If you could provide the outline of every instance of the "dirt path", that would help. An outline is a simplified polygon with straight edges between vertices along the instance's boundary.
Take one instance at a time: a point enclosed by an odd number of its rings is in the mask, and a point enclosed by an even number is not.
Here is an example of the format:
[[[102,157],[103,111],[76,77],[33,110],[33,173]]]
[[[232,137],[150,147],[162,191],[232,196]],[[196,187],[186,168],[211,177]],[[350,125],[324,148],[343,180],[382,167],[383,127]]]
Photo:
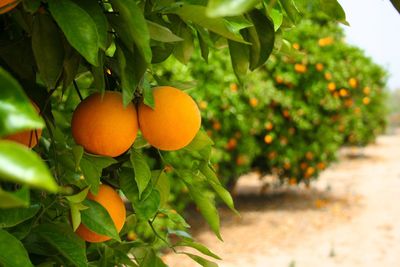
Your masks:
[[[260,180],[252,174],[239,182],[239,195],[235,200],[242,217],[237,217],[225,209],[221,209],[223,242],[218,241],[202,222],[194,226],[196,238],[210,248],[224,259],[218,265],[222,267],[244,266],[255,267],[328,267],[332,266],[349,267],[361,267],[369,266],[396,267],[400,266],[400,131],[395,135],[379,137],[376,145],[372,145],[364,149],[361,157],[350,159],[344,155],[340,162],[324,172],[319,181],[313,184],[311,189],[289,189],[273,194],[268,193],[254,194],[254,190],[260,190]],[[164,258],[169,266],[177,267],[199,266],[182,256],[170,255]],[[202,220],[195,216],[193,222]]]

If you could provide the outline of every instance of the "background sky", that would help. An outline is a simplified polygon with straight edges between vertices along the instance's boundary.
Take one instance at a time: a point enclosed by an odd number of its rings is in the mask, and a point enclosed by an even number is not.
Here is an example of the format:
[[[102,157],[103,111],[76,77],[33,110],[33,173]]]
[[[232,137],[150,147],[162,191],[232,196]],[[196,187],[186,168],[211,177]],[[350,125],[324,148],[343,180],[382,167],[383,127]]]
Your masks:
[[[375,62],[383,66],[388,70],[390,74],[388,86],[392,90],[400,87],[400,15],[395,8],[391,5],[390,0],[338,0],[346,12],[347,20],[350,24],[350,27],[344,26],[347,42],[355,45],[365,50],[366,54],[374,59]]]

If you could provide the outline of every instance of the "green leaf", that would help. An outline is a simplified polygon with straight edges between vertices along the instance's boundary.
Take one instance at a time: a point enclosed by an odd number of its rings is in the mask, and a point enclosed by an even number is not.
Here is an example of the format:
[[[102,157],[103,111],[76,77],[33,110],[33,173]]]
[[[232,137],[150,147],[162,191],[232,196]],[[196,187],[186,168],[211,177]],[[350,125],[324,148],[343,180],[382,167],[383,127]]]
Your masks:
[[[177,173],[184,181],[189,190],[189,193],[194,202],[195,202],[201,213],[206,220],[212,230],[221,241],[222,239],[220,232],[220,221],[217,209],[215,205],[215,202],[212,196],[208,193],[206,191],[201,181],[195,181],[199,179],[197,175],[189,171],[181,171]]]
[[[116,30],[117,34],[125,36],[122,40],[131,52],[133,52],[133,43],[135,43],[139,51],[139,52],[147,63],[151,63],[152,53],[150,46],[150,36],[149,31],[147,27],[147,23],[145,19],[142,11],[137,5],[135,0],[113,0],[111,3],[115,12],[118,12],[118,16],[109,17],[115,25],[114,29]]]
[[[202,130],[199,130],[193,140],[184,148],[185,150],[194,151],[200,150],[204,148],[204,147],[211,146],[214,144],[213,142],[204,130],[200,129]]]
[[[36,233],[54,247],[62,255],[71,262],[74,266],[83,267],[87,266],[88,264],[86,256],[86,249],[85,242],[74,233],[71,228],[68,224],[58,224],[42,224],[38,226],[35,230]]]
[[[199,168],[201,172],[207,179],[207,180],[212,187],[218,195],[231,210],[237,213],[238,213],[235,208],[233,200],[230,194],[222,185],[214,171],[210,168],[206,162],[203,162],[200,166]]]
[[[4,191],[0,188],[0,208],[13,208],[22,207],[26,208],[29,206],[30,200],[30,194],[29,189],[27,186],[23,186],[22,188],[17,191],[10,192]]]
[[[320,7],[322,11],[332,18],[346,25],[350,25],[349,24],[346,20],[346,15],[342,7],[337,0],[320,0]]]
[[[90,69],[93,76],[93,84],[96,90],[102,94],[105,92],[105,87],[106,87],[105,83],[104,70],[103,68],[104,64],[104,52],[99,52],[99,66],[91,66],[91,69]]]
[[[206,7],[197,5],[192,5],[182,4],[181,6],[173,10],[169,11],[170,12],[178,15],[185,21],[194,23],[205,28],[226,38],[234,41],[246,43],[238,32],[233,32],[226,20],[222,18],[211,18],[206,15]]]
[[[399,13],[400,13],[400,0],[391,0],[392,5],[396,8]]]
[[[217,255],[210,251],[208,248],[201,244],[187,239],[182,241],[181,241],[174,245],[174,247],[178,247],[182,246],[191,247],[195,249],[205,255],[212,257],[216,259],[221,260],[221,258]]]
[[[102,8],[99,3],[94,1],[88,0],[75,0],[74,2],[77,4],[89,14],[95,23],[97,29],[99,45],[100,48],[105,51],[108,47],[109,40],[108,35],[109,35],[108,30],[109,27],[108,24],[107,18]]]
[[[36,13],[39,8],[41,4],[41,2],[37,0],[24,0],[23,3],[24,9],[29,12],[32,13]]]
[[[207,9],[207,15],[211,17],[218,17],[233,16],[240,15],[248,11],[254,7],[259,1],[260,0],[211,0],[208,2]]]
[[[34,129],[43,128],[44,124],[43,120],[39,116],[20,86],[16,80],[2,68],[0,66],[0,86],[1,90],[0,103],[0,137],[2,136],[29,129]]]
[[[184,252],[182,253],[187,255],[202,266],[205,267],[217,267],[219,266],[215,263],[208,260],[197,255],[196,255],[189,253]]]
[[[133,206],[139,218],[143,220],[148,220],[153,218],[156,214],[160,206],[160,194],[158,190],[154,189],[153,189],[148,196],[147,196],[139,201],[133,202]]]
[[[139,200],[141,197],[142,193],[147,186],[149,182],[151,179],[151,172],[150,168],[147,163],[145,158],[142,154],[137,151],[133,149],[131,149],[130,160],[134,169],[135,179],[139,192]]]
[[[229,49],[230,53],[231,61],[234,72],[239,81],[242,82],[246,76],[249,66],[249,46],[241,43],[229,40],[228,41]]]
[[[66,44],[65,43],[66,48],[65,49],[65,53],[66,55],[64,59],[63,68],[63,77],[62,75],[63,83],[63,92],[68,88],[66,87],[70,86],[78,73],[80,62],[82,58],[70,45]]]
[[[141,262],[140,266],[159,267],[168,267],[163,262],[156,254],[154,250],[150,248],[151,249],[147,249],[147,252],[144,257],[142,262]]]
[[[294,1],[295,0],[280,0],[280,2],[288,17],[293,24],[297,24],[301,17],[301,15]],[[327,0],[328,2],[331,0]],[[337,0],[333,0],[335,1]]]
[[[15,226],[31,218],[39,211],[40,207],[40,205],[36,204],[26,208],[13,208],[5,209],[1,210],[0,215],[0,228],[4,228],[11,227]]]
[[[82,146],[76,145],[72,147],[72,153],[74,158],[75,164],[75,168],[77,171],[80,165],[80,162],[84,154],[84,150]]]
[[[279,10],[275,9],[270,9],[268,13],[273,22],[274,26],[275,33],[278,29],[279,29],[282,24],[283,20],[283,15]]]
[[[33,18],[32,41],[32,47],[40,75],[46,84],[48,88],[54,89],[60,76],[63,68],[64,53],[62,39],[57,26],[49,15],[45,14],[38,14]]]
[[[153,89],[146,79],[143,84],[143,100],[144,104],[154,109],[155,105],[155,103],[153,93]]]
[[[183,39],[176,35],[169,29],[168,28],[154,22],[147,20],[147,24],[149,31],[149,32],[151,39],[162,42],[176,42],[183,41]]]
[[[83,204],[89,208],[82,211],[81,214],[82,223],[89,229],[99,234],[103,235],[108,236],[118,241],[121,241],[114,223],[111,217],[107,211],[103,206],[96,202],[88,199],[83,200]]]
[[[0,265],[7,267],[29,267],[33,265],[29,258],[28,254],[24,247],[22,243],[12,235],[6,231],[0,228]]]
[[[86,154],[84,154],[84,155],[80,162],[80,166],[85,179],[87,183],[87,184],[91,186],[90,191],[95,194],[97,194],[99,189],[100,181],[101,174],[103,169],[117,162],[115,159],[109,157],[97,156]]]
[[[61,29],[64,33],[66,38],[71,45],[73,47],[92,65],[98,66],[99,38],[95,21],[91,17],[88,13],[72,1],[66,0],[59,0],[57,1],[49,1],[49,9],[53,17]]]
[[[209,44],[207,41],[208,38],[209,40],[209,35],[202,27],[198,26],[196,27],[197,31],[197,35],[201,52],[201,55],[203,59],[207,62],[208,62],[209,48]]]
[[[159,211],[161,212],[159,213],[165,214],[170,220],[176,224],[180,225],[186,228],[190,228],[190,226],[183,217],[174,210],[163,209]]]
[[[0,141],[0,179],[17,183],[24,184],[46,190],[50,192],[57,192],[58,187],[46,165],[36,153],[24,146],[10,141]]]
[[[170,186],[169,177],[164,173],[166,172],[158,171],[152,171],[152,176],[155,186],[155,187],[158,191],[160,195],[160,207],[162,207],[166,205],[167,204],[170,192]]]
[[[255,28],[249,28],[249,35],[252,46],[250,50],[250,69],[253,70],[259,67],[265,63],[269,57],[272,52],[274,47],[275,37],[275,32],[273,22],[260,11],[255,9],[250,12],[250,16]]]
[[[78,204],[84,201],[85,200],[90,188],[91,187],[86,187],[78,193],[74,195],[64,197],[70,202],[76,204]]]
[[[183,40],[183,41],[176,44],[173,53],[176,58],[181,62],[184,64],[187,64],[191,57],[193,53],[194,49],[194,39],[192,30],[188,27],[185,23],[181,22],[178,27],[177,30],[177,34],[184,39]]]
[[[73,229],[75,232],[81,223],[81,211],[86,209],[89,208],[85,206],[81,203],[72,203],[71,201],[70,206],[71,218]]]

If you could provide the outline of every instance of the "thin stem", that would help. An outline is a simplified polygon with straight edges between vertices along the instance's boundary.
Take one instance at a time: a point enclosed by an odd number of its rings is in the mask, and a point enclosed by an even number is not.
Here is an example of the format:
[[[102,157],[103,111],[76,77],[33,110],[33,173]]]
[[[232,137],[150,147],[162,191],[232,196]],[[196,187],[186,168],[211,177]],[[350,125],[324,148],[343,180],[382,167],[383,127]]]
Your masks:
[[[171,249],[176,253],[177,252],[175,248],[169,244],[169,243],[166,239],[159,235],[155,228],[154,229],[153,223],[152,221],[148,221],[148,223],[150,226],[153,232],[156,236],[157,237],[161,240]]]
[[[83,100],[83,98],[81,94],[77,84],[75,80],[73,80],[73,84],[76,91],[81,101]]]

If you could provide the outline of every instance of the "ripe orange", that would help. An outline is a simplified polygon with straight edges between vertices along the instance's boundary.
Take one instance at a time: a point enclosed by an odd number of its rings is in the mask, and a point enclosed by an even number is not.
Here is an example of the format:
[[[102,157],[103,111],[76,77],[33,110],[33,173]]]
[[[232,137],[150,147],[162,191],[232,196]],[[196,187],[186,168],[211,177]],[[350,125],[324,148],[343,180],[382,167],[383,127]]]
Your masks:
[[[34,147],[37,145],[38,141],[41,137],[42,131],[41,129],[37,129],[35,130],[28,130],[20,132],[10,135],[6,136],[4,139],[10,140],[24,145],[30,148]],[[40,113],[40,109],[38,107],[35,103],[31,101],[32,104],[38,113]]]
[[[230,90],[233,92],[237,92],[238,91],[238,87],[236,83],[231,83],[230,86]]]
[[[226,149],[228,150],[232,150],[236,148],[237,144],[237,140],[234,138],[230,138],[227,143],[226,145]]]
[[[345,97],[349,95],[349,93],[346,89],[342,88],[343,89],[340,89],[339,93],[341,97]]]
[[[17,6],[19,2],[18,0],[0,0],[0,14],[3,14],[11,10]]]
[[[275,77],[275,80],[277,84],[282,84],[284,81],[282,77],[278,75],[278,76]]]
[[[200,101],[199,106],[201,110],[205,110],[207,108],[208,104],[206,101]]]
[[[253,97],[251,99],[250,97],[249,103],[252,107],[256,107],[258,104],[258,99]]]
[[[362,100],[362,101],[364,105],[368,105],[370,102],[370,98],[368,97],[364,97]]]
[[[330,72],[326,72],[325,71],[324,76],[326,80],[331,80],[332,78],[332,74]]]
[[[336,84],[334,82],[330,82],[329,84],[328,82],[328,90],[331,91],[331,92],[336,90]]]
[[[266,136],[265,134],[264,141],[266,144],[271,144],[273,140],[273,137],[271,135],[267,134]]]
[[[138,113],[139,117],[139,125],[145,139],[153,146],[162,150],[177,150],[183,148],[191,142],[199,130],[201,125],[201,117],[200,112],[194,100],[186,93],[173,87],[167,86],[161,86],[154,89],[154,96],[155,106],[154,110],[141,102]]]
[[[102,184],[100,186],[98,194],[96,195],[89,193],[87,197],[89,199],[97,202],[105,208],[111,217],[118,232],[120,232],[125,222],[126,215],[126,211],[124,203],[119,195],[114,189],[107,185]],[[103,242],[111,239],[110,237],[98,234],[90,230],[84,225],[81,223],[77,229],[76,232],[80,237],[86,241],[95,243],[99,242]]]
[[[307,71],[307,67],[305,65],[301,64],[296,64],[295,63],[294,68],[297,73],[305,73]]]
[[[265,126],[265,129],[269,131],[273,129],[273,124],[271,122],[267,122]]]
[[[324,65],[320,63],[317,63],[315,66],[317,71],[321,72],[324,68]]]
[[[364,86],[363,93],[367,95],[370,94],[371,90],[370,87],[366,86],[365,88]]]
[[[300,49],[300,45],[298,43],[294,43],[292,46],[294,49],[299,50]]]
[[[138,131],[137,113],[134,105],[130,102],[127,107],[124,107],[121,93],[118,92],[106,91],[103,96],[99,93],[94,93],[81,102],[74,111],[71,124],[73,137],[76,143],[83,146],[86,151],[94,154],[113,157],[119,156],[130,148],[134,142]]]
[[[354,89],[355,88],[358,86],[358,82],[357,79],[353,78],[350,78],[348,82],[350,87]]]

